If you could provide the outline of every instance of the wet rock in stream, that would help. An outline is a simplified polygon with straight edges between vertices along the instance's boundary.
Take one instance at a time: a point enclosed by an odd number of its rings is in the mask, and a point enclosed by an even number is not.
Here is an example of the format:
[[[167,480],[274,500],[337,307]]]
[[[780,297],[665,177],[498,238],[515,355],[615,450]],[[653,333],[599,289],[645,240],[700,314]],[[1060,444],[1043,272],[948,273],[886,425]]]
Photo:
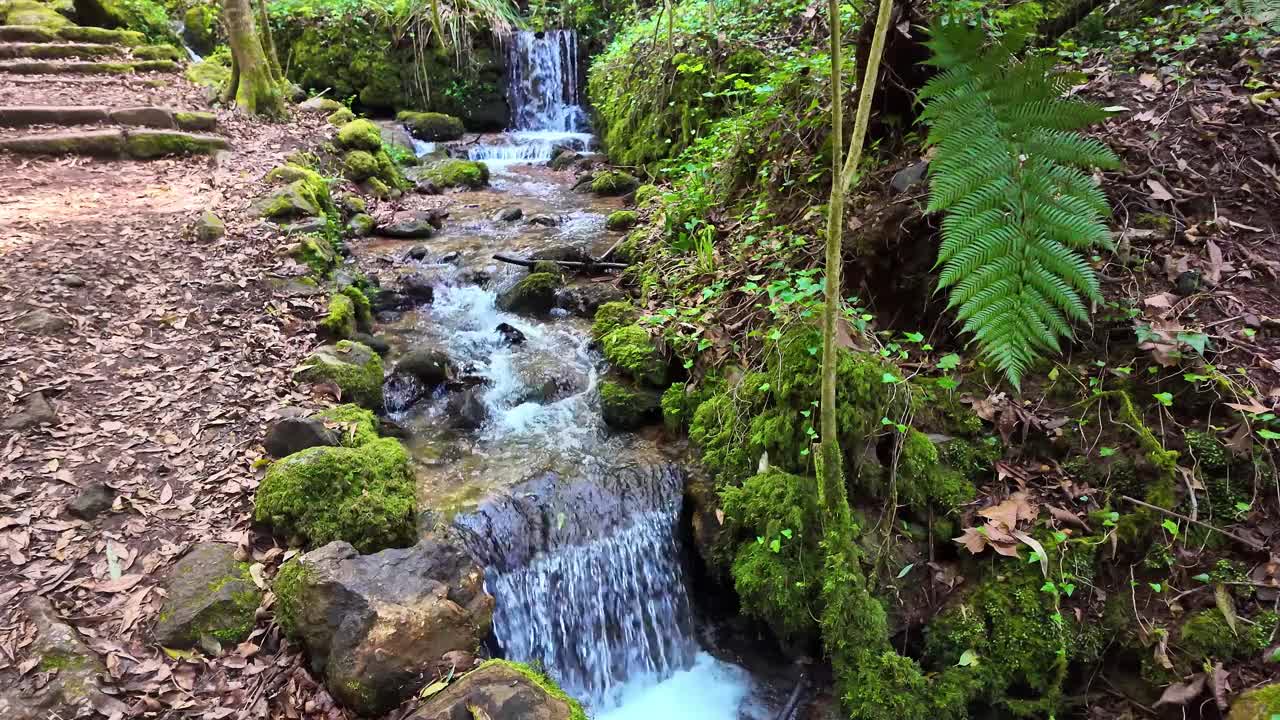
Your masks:
[[[411,260],[416,260],[418,261],[426,259],[430,254],[430,249],[424,245],[415,245],[406,252],[406,257]]]
[[[494,220],[498,222],[514,222],[521,219],[524,214],[523,210],[519,207],[512,206],[500,209],[494,216]]]
[[[482,427],[487,416],[488,412],[482,398],[482,388],[472,387],[450,395],[446,408],[450,426],[457,429],[468,430],[474,430]]]
[[[423,303],[429,303],[433,301],[437,278],[425,271],[416,271],[403,277],[400,284],[402,294],[412,301]]]
[[[278,596],[277,617],[288,634],[303,641],[312,669],[324,676],[329,690],[339,702],[361,715],[374,716],[388,712],[434,678],[440,658],[452,651],[476,652],[490,630],[495,600],[484,591],[482,570],[460,548],[429,538],[409,548],[385,550],[371,555],[359,555],[348,543],[334,542],[306,554],[282,569],[273,588]]]
[[[427,387],[432,387],[446,382],[456,375],[455,367],[446,352],[440,350],[428,348],[419,348],[407,352],[397,363],[395,369],[397,373],[411,376]]]
[[[405,211],[394,214],[390,221],[378,227],[378,233],[386,237],[410,239],[429,238],[437,231],[443,228],[444,219],[448,217],[448,212],[437,209],[425,211]]]
[[[525,334],[517,328],[505,322],[499,324],[494,330],[500,337],[505,345],[513,347],[523,344],[526,340]]]

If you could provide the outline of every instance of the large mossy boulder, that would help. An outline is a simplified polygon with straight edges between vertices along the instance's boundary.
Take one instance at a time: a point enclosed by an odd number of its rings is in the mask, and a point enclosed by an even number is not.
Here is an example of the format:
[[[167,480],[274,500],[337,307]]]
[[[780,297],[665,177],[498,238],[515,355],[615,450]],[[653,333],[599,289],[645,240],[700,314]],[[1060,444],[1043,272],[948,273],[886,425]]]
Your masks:
[[[256,613],[262,594],[251,578],[248,563],[238,561],[235,556],[236,547],[232,543],[198,543],[174,566],[165,583],[167,595],[153,631],[156,642],[165,647],[190,649],[210,637],[221,644],[233,645],[246,639],[254,626]]]
[[[163,5],[153,0],[74,0],[75,12],[79,25],[135,30],[144,34],[149,40],[176,45],[180,42],[173,30],[167,13]]]
[[[332,543],[306,554],[282,567],[272,587],[277,597],[276,616],[283,630],[305,646],[312,669],[323,676],[332,695],[343,705],[363,716],[381,716],[409,698],[434,677],[443,656],[453,651],[476,652],[491,630],[494,599],[485,592],[483,570],[460,548],[428,538],[411,547],[361,555],[345,541]]]
[[[636,211],[626,210],[619,210],[610,214],[606,220],[606,229],[616,231],[625,231],[630,229],[638,222],[638,217]]]
[[[1227,720],[1273,720],[1280,715],[1280,681],[1246,691],[1239,696],[1231,706]]]
[[[21,26],[37,26],[49,29],[56,29],[71,25],[71,21],[66,17],[55,10],[51,5],[33,0],[10,0],[5,3],[0,3],[0,17],[6,25]]]
[[[457,720],[461,718],[486,718],[490,720],[586,720],[586,715],[579,703],[570,697],[549,678],[526,665],[503,660],[490,660],[430,698],[411,716],[411,720]]]
[[[631,324],[618,327],[610,331],[601,338],[600,343],[605,358],[614,368],[641,383],[657,387],[663,387],[667,384],[669,363],[647,330],[638,324]]]
[[[191,6],[183,13],[183,38],[194,51],[201,56],[206,56],[212,53],[222,37],[221,24],[221,3],[199,3]]]
[[[355,447],[316,446],[286,457],[271,465],[255,496],[255,520],[268,525],[285,538],[310,548],[338,540],[345,541],[364,552],[371,552],[390,547],[403,547],[412,543],[415,533],[415,490],[409,456],[400,442],[393,438],[379,438]]]
[[[272,169],[265,177],[267,182],[278,187],[271,194],[254,202],[253,209],[260,217],[276,220],[289,220],[324,215],[335,211],[327,180],[312,169],[293,164],[285,164]]]
[[[497,301],[497,306],[504,311],[523,314],[545,314],[550,312],[555,305],[556,293],[563,285],[563,277],[557,273],[547,272],[532,272],[500,295]]]
[[[372,153],[382,149],[382,138],[378,127],[368,120],[364,119],[356,119],[341,127],[338,133],[337,141],[340,146],[349,150],[361,150]]]
[[[380,356],[366,345],[348,340],[342,340],[333,345],[323,346],[312,353],[295,371],[295,376],[301,380],[314,383],[331,383],[341,391],[342,397],[363,406],[376,410],[382,407],[383,364]]]
[[[421,177],[440,189],[461,188],[466,188],[474,190],[489,185],[489,169],[483,162],[459,159],[445,159],[426,168]]]
[[[397,113],[396,118],[407,126],[413,136],[426,141],[452,141],[461,138],[465,131],[462,121],[455,117],[443,113],[429,112],[404,111]]]

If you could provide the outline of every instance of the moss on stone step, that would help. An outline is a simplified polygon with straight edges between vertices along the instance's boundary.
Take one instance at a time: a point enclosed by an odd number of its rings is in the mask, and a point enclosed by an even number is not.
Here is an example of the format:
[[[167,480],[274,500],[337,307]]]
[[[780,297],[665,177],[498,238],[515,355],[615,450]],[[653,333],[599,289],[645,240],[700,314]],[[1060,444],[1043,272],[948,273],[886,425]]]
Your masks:
[[[68,25],[57,30],[57,36],[64,40],[81,42],[106,43],[132,47],[141,45],[145,41],[145,37],[142,33],[132,30],[103,28],[99,27]]]
[[[41,42],[13,42],[0,45],[0,58],[7,59],[25,58],[36,59],[99,58],[117,56],[121,54],[121,49],[113,45],[90,43],[75,43],[49,44]]]
[[[123,132],[117,130],[51,133],[11,138],[0,138],[0,149],[19,154],[51,155],[74,154],[97,156],[118,156],[123,153],[125,140]]]
[[[172,155],[211,154],[228,146],[224,137],[158,130],[134,130],[127,133],[125,140],[125,153],[136,159],[150,159]]]
[[[171,45],[148,45],[136,48],[132,51],[132,55],[136,58],[142,60],[167,60],[176,62],[182,60],[182,55],[180,51]]]
[[[175,121],[180,129],[190,131],[213,131],[217,125],[217,116],[210,112],[194,111],[178,111],[173,114]]]
[[[159,60],[132,62],[74,61],[61,62],[46,60],[20,60],[0,62],[0,73],[8,73],[26,75],[55,74],[126,74],[134,72],[174,72],[179,68],[173,61]]]

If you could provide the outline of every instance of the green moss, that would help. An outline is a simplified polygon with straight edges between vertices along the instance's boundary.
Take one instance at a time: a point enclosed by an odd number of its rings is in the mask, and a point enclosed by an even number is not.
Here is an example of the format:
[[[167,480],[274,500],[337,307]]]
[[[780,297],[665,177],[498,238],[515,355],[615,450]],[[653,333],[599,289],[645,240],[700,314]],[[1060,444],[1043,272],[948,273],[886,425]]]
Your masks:
[[[604,420],[612,428],[624,430],[633,430],[644,425],[657,417],[659,410],[659,399],[655,391],[634,388],[627,383],[612,380],[606,380],[600,384],[601,411]]]
[[[167,132],[157,131],[153,132],[133,132],[126,135],[124,147],[129,156],[139,159],[149,159],[173,155],[210,154],[226,146],[221,139]]]
[[[1191,458],[1196,464],[1203,476],[1217,475],[1228,472],[1232,463],[1229,450],[1214,437],[1202,431],[1192,430],[1186,430],[1183,435]]]
[[[364,237],[372,234],[376,227],[376,223],[372,217],[364,213],[359,213],[352,217],[348,224],[348,230],[352,236],[359,237]]]
[[[89,667],[89,662],[86,656],[57,651],[42,654],[37,668],[42,672],[65,671],[77,671]]]
[[[341,444],[346,447],[358,447],[371,443],[379,438],[377,417],[372,411],[354,404],[344,404],[324,409],[313,416],[327,424],[336,424],[336,430]]]
[[[122,45],[128,47],[138,46],[145,42],[145,37],[142,33],[131,30],[112,29],[87,26],[68,25],[57,30],[57,34],[59,38],[67,41]]]
[[[382,405],[383,364],[380,356],[365,345],[347,340],[337,342],[334,351],[326,350],[313,353],[294,372],[302,380],[319,383],[332,383],[340,389],[343,397],[369,408],[380,409]]]
[[[598,342],[611,332],[623,326],[635,323],[640,317],[639,311],[628,301],[614,301],[600,305],[595,314],[592,329],[592,335]]]
[[[177,43],[177,39],[172,30],[168,16],[163,6],[152,0],[75,0],[76,15],[81,25],[128,29],[140,32],[153,42]]]
[[[616,328],[605,335],[601,340],[602,351],[607,361],[615,368],[640,382],[659,387],[666,385],[668,373],[668,364],[647,330],[636,324]]]
[[[192,49],[202,56],[206,56],[212,52],[216,46],[219,32],[220,12],[220,5],[216,3],[206,4],[202,3],[193,5],[187,9],[183,15],[183,20],[186,38]]]
[[[544,313],[554,306],[556,291],[563,286],[563,277],[558,273],[534,272],[527,275],[509,290],[503,293],[498,301],[499,308],[509,312]]]
[[[132,51],[132,55],[137,59],[150,60],[159,60],[180,61],[183,57],[179,50],[171,45],[149,45],[136,48]]]
[[[352,150],[345,155],[343,164],[344,176],[356,183],[378,175],[379,170],[377,162],[373,155],[363,150]]]
[[[337,142],[341,147],[351,150],[362,150],[372,153],[381,150],[382,144],[381,134],[378,128],[370,120],[360,119],[349,122],[338,131]]]
[[[361,332],[372,332],[374,321],[371,302],[364,292],[356,285],[349,285],[340,291],[350,299],[354,307],[356,327]]]
[[[329,337],[336,339],[347,339],[354,335],[356,331],[355,307],[351,299],[343,294],[335,294],[330,297],[327,315],[320,321],[319,325]]]
[[[72,24],[67,18],[57,12],[51,6],[32,0],[12,0],[8,4],[4,19],[6,25],[37,26],[55,29]]]
[[[624,195],[636,189],[639,185],[638,179],[634,176],[621,171],[605,171],[596,174],[591,183],[591,191],[597,195],[608,196]]]
[[[287,187],[277,191],[259,207],[260,214],[264,217],[276,219],[289,219],[305,216],[337,216],[337,211],[331,196],[328,181],[314,170],[295,164],[289,163],[277,167],[268,172],[265,179],[272,184],[286,184]]]
[[[297,557],[282,565],[272,583],[271,588],[276,597],[275,610],[275,618],[286,635],[295,640],[298,636],[297,620],[303,603],[300,593],[307,583],[310,571]]]
[[[462,121],[455,117],[443,113],[403,111],[396,114],[396,119],[407,126],[415,137],[429,141],[451,141],[459,139],[465,131]]]
[[[1277,615],[1272,612],[1261,612],[1252,624],[1241,621],[1237,623],[1238,632],[1232,630],[1225,617],[1217,607],[1192,613],[1183,621],[1175,645],[1190,656],[1189,668],[1196,668],[1216,660],[1227,664],[1251,658],[1266,649],[1277,626]]]
[[[269,524],[279,532],[313,547],[337,540],[347,541],[363,554],[391,547],[403,547],[412,543],[415,535],[415,493],[409,456],[399,441],[392,438],[382,438],[357,447],[313,447],[273,463],[258,489],[255,499],[255,520]]]
[[[486,165],[481,162],[458,159],[448,159],[439,162],[428,168],[424,175],[425,178],[441,189],[460,187],[475,189],[488,185],[489,179],[489,171]]]
[[[364,191],[377,198],[385,200],[391,198],[392,194],[391,188],[382,180],[377,177],[373,177],[366,180],[361,186]]]
[[[1272,683],[1263,687],[1255,688],[1243,693],[1232,704],[1228,720],[1274,720],[1280,713],[1280,683]]]
[[[337,259],[331,243],[323,237],[318,235],[306,235],[290,250],[290,256],[298,262],[307,266],[318,276],[322,278],[327,277],[336,265]]]
[[[356,119],[355,114],[348,108],[344,107],[340,107],[328,115],[326,119],[329,124],[340,127],[347,125]]]
[[[658,187],[652,184],[645,184],[638,187],[635,192],[634,198],[636,206],[640,208],[645,208],[654,200],[660,197],[661,191]]]
[[[543,673],[526,664],[500,659],[492,659],[484,662],[476,669],[482,669],[486,667],[496,665],[508,668],[523,675],[533,684],[551,696],[567,704],[569,708],[569,720],[587,720],[587,717],[580,703],[563,691],[556,683]]]
[[[726,487],[721,491],[722,506],[729,530],[740,538],[732,563],[731,573],[745,612],[766,622],[778,637],[794,641],[816,635],[822,554],[817,547],[818,528],[810,526],[817,516],[816,483],[813,478],[771,470],[746,479],[740,487]]]
[[[933,441],[926,435],[914,429],[908,429],[900,451],[898,470],[898,483],[899,497],[916,510],[923,512],[930,507],[945,513],[973,501],[977,493],[976,488],[962,473],[941,464],[939,451]]]
[[[637,212],[626,210],[620,210],[612,213],[606,218],[606,228],[610,230],[619,231],[624,231],[629,229],[635,225],[637,221]]]
[[[230,80],[231,72],[229,64],[223,62],[221,57],[214,55],[196,63],[189,65],[184,72],[184,78],[198,85],[217,90],[223,88]]]
[[[210,112],[192,111],[177,111],[173,113],[175,121],[180,129],[191,131],[211,131],[216,129],[217,121],[216,115]]]

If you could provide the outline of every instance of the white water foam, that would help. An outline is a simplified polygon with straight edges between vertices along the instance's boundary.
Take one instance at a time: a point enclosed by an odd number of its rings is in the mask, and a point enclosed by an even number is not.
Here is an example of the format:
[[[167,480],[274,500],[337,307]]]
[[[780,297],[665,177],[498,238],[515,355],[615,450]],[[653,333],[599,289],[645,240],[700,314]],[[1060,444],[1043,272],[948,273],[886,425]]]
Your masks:
[[[737,720],[745,715],[749,717],[766,717],[762,708],[754,707],[748,700],[752,691],[752,682],[748,673],[741,668],[720,661],[705,652],[699,652],[690,668],[677,671],[663,681],[652,677],[638,677],[628,681],[621,690],[619,704],[594,715],[595,720]]]

